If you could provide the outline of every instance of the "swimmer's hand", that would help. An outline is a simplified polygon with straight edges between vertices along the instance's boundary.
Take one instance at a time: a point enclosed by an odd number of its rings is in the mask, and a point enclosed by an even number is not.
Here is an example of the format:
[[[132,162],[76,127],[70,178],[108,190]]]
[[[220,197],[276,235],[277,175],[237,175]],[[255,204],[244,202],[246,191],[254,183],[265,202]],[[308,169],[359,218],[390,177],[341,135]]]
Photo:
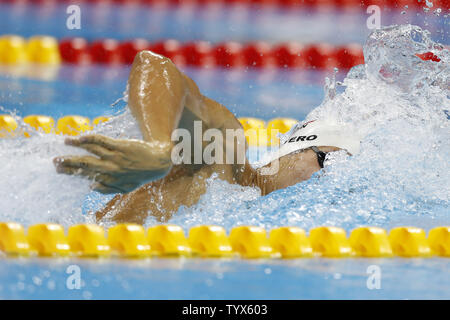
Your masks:
[[[163,176],[168,172],[171,166],[171,160],[170,156],[171,146],[160,144],[152,144],[148,142],[139,140],[123,140],[115,139],[100,135],[87,135],[79,138],[67,138],[64,142],[68,145],[79,147],[84,149],[98,156],[68,156],[56,157],[53,161],[56,167],[58,173],[78,175],[86,176],[94,181],[92,188],[102,193],[124,193],[129,192],[150,181]]]

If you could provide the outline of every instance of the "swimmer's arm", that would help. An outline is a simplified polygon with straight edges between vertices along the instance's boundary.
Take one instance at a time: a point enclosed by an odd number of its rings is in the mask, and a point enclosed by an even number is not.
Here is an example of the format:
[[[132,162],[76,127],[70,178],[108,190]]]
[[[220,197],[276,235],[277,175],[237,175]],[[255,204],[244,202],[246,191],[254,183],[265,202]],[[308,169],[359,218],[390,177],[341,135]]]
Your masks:
[[[163,176],[172,168],[171,155],[172,144],[171,137],[172,131],[177,127],[184,107],[188,108],[202,120],[208,128],[231,129],[242,128],[239,122],[230,111],[216,102],[202,95],[194,82],[179,71],[169,59],[152,53],[148,51],[144,51],[136,55],[129,78],[129,108],[136,118],[141,130],[144,141],[134,140],[122,140],[114,139],[100,135],[89,135],[79,138],[66,139],[67,144],[85,149],[99,157],[85,156],[66,156],[54,158],[54,162],[59,173],[83,175],[95,180],[93,189],[105,193],[126,193],[149,181]]]
[[[178,126],[184,108],[190,110],[203,124],[206,129],[216,128],[221,131],[223,137],[227,138],[227,129],[241,129],[241,132],[232,131],[240,137],[229,141],[225,140],[225,144],[234,145],[234,153],[243,150],[244,158],[247,147],[241,123],[236,118],[226,107],[202,94],[195,82],[179,70],[169,59],[148,51],[142,51],[135,58],[129,78],[129,108],[138,122],[145,141],[155,145],[162,145],[167,149],[167,153],[161,153],[162,157],[166,156],[167,162],[170,162],[170,151],[172,147],[171,135]],[[242,165],[232,165],[237,176],[242,173]]]
[[[142,51],[136,57],[133,64],[128,82],[129,88],[129,95],[128,99],[129,107],[139,125],[145,141],[160,144],[171,148],[171,134],[178,126],[184,107],[188,109],[206,124],[207,128],[240,128],[240,123],[231,112],[217,102],[202,95],[194,81],[184,74],[174,65],[170,59],[155,54],[149,51]]]
[[[195,82],[187,76],[183,74],[188,89],[188,93],[186,97],[186,108],[187,108],[201,119],[205,123],[208,128],[217,128],[225,132],[226,129],[241,129],[243,128],[241,124],[231,111],[221,104],[216,101],[201,94]]]

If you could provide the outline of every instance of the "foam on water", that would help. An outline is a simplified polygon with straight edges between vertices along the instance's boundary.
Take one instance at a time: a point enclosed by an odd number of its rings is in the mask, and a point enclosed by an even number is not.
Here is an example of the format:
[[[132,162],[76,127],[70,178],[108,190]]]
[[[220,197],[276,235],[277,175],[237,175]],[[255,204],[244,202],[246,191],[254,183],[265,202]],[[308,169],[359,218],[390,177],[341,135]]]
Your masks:
[[[450,173],[450,135],[448,113],[450,109],[449,52],[431,41],[427,32],[411,25],[402,25],[378,30],[371,34],[364,48],[366,65],[353,68],[341,85],[332,79],[327,82],[326,97],[322,104],[308,115],[307,119],[330,119],[351,126],[362,141],[360,154],[350,157],[342,151],[329,155],[325,168],[306,181],[260,198],[258,189],[231,185],[214,177],[208,179],[208,190],[194,207],[181,207],[170,222],[189,227],[200,224],[218,224],[230,228],[235,225],[250,224],[269,228],[281,225],[295,225],[306,228],[325,224],[352,228],[359,225],[375,225],[387,227],[399,224],[411,224],[425,227],[449,223]],[[92,216],[81,211],[92,212],[110,198],[90,191],[88,180],[57,174],[50,159],[58,155],[84,153],[63,143],[64,137],[35,133],[32,138],[0,139],[0,200],[2,204],[0,220],[18,221],[26,225],[46,221],[57,222],[67,226],[77,222],[93,221]],[[141,137],[136,125],[128,110],[112,121],[97,128],[97,132],[115,137]],[[414,55],[430,51],[437,55],[441,62],[423,61]],[[156,224],[155,220],[150,217],[146,225]],[[339,93],[340,87],[346,89]]]
[[[58,155],[69,154],[79,154],[83,152],[64,145],[64,138],[60,136],[36,133],[30,138],[21,137],[9,139],[5,138],[0,139],[0,198],[1,204],[0,221],[15,221],[27,225],[42,222],[58,222],[68,225],[78,222],[87,222],[88,216],[82,215],[81,208],[85,195],[89,192],[89,185],[87,181],[78,177],[73,177],[56,174],[52,158]]]
[[[110,198],[91,191],[89,181],[83,177],[57,174],[52,159],[62,155],[82,155],[88,153],[80,149],[64,145],[65,136],[36,132],[22,121],[19,117],[13,115],[19,124],[15,137],[0,138],[0,199],[2,206],[0,213],[0,221],[16,221],[26,225],[43,222],[56,222],[67,226],[77,223],[87,223],[95,221],[92,214],[83,214],[83,211],[89,212],[91,208],[98,208],[99,203],[87,203],[86,199],[95,199],[103,203]],[[96,127],[94,131],[103,134],[116,138],[142,138],[135,121],[127,109],[125,112],[115,117],[110,121]],[[25,138],[22,133],[26,131],[30,134],[31,138]]]
[[[348,229],[360,225],[373,225],[387,227],[403,224],[419,225],[426,228],[450,222],[449,200],[450,196],[450,135],[448,110],[450,110],[449,53],[442,46],[431,41],[427,32],[410,25],[390,27],[376,31],[368,38],[364,51],[366,64],[352,69],[342,84],[337,84],[333,79],[327,82],[326,97],[323,103],[309,114],[306,120],[320,119],[336,121],[353,127],[355,134],[362,138],[361,153],[349,158],[343,151],[331,154],[324,170],[317,173],[309,180],[288,188],[274,192],[264,197],[258,197],[254,189],[231,186],[221,181],[211,179],[209,191],[196,206],[181,209],[172,222],[190,226],[202,223],[215,223],[229,227],[240,224],[256,224],[268,228],[279,225],[295,225],[307,228],[319,225],[338,225]],[[432,52],[440,58],[441,62],[423,61],[414,54]],[[346,89],[340,94],[336,94],[336,88],[340,85]]]

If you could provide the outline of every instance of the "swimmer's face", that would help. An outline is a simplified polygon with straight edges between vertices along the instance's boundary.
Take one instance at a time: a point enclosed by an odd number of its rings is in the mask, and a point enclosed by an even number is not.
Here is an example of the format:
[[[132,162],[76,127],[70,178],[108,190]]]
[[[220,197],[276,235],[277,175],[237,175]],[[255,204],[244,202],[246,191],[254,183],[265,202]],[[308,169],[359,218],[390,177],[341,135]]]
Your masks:
[[[318,163],[316,155],[312,150],[308,149],[301,152],[293,153],[284,156],[279,159],[273,161],[268,165],[259,169],[259,172],[263,174],[262,171],[263,168],[271,168],[273,175],[264,175],[262,179],[263,185],[260,187],[264,195],[276,190],[288,187],[309,179],[312,175],[321,169]]]

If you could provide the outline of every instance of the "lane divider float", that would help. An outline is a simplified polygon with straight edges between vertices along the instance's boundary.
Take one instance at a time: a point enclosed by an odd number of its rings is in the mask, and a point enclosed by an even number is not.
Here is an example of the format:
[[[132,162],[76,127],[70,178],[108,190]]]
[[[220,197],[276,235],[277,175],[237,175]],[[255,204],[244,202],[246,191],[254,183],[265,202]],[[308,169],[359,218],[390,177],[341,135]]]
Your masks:
[[[308,236],[302,228],[288,226],[273,228],[268,235],[265,229],[257,226],[239,226],[232,228],[228,236],[223,226],[203,225],[190,228],[187,238],[180,226],[170,224],[153,226],[145,230],[143,226],[135,224],[119,224],[109,228],[106,236],[104,229],[98,225],[82,224],[69,227],[67,237],[61,225],[51,223],[31,225],[26,232],[22,225],[12,222],[8,223],[0,223],[0,251],[7,256],[28,256],[57,257],[61,256],[92,257],[147,258],[157,256],[168,257],[172,256],[222,258],[233,258],[255,259],[280,258],[284,259],[321,257],[330,258],[343,258],[356,257],[374,258],[385,257],[424,258],[436,256],[443,257],[450,257],[450,226],[437,227],[429,231],[428,237],[423,229],[412,227],[394,227],[388,234],[386,230],[376,227],[360,227],[352,230],[348,238],[343,228],[323,226],[311,229]]]
[[[336,67],[342,69],[348,69],[355,65],[364,63],[362,47],[358,44],[351,44],[340,46],[333,46],[325,43],[311,44],[304,44],[296,42],[288,42],[273,44],[262,41],[254,41],[246,43],[228,42],[213,44],[203,41],[193,41],[182,43],[177,40],[172,39],[150,42],[145,39],[133,39],[122,41],[114,39],[101,39],[90,42],[83,38],[73,38],[58,40],[49,36],[34,36],[28,39],[15,35],[2,35],[0,39],[0,65],[15,66],[20,66],[28,63],[40,65],[58,65],[62,62],[77,65],[95,64],[112,65],[130,65],[133,61],[136,54],[143,50],[149,50],[170,58],[175,64],[206,68],[218,67],[223,68],[301,68],[328,69]]]
[[[41,115],[30,115],[23,118],[22,121],[35,130],[44,133],[50,133],[68,135],[74,136],[91,131],[95,126],[101,123],[109,121],[109,117],[101,116],[90,120],[89,118],[77,115],[70,115],[59,118],[56,122],[52,117]],[[274,146],[279,145],[279,139],[278,134],[286,133],[298,120],[290,118],[275,118],[266,122],[261,119],[249,117],[238,118],[243,126],[247,141],[250,146]],[[30,133],[26,129],[18,130],[19,125],[15,118],[10,115],[0,115],[0,137],[13,137],[22,132],[26,137],[30,137]]]

